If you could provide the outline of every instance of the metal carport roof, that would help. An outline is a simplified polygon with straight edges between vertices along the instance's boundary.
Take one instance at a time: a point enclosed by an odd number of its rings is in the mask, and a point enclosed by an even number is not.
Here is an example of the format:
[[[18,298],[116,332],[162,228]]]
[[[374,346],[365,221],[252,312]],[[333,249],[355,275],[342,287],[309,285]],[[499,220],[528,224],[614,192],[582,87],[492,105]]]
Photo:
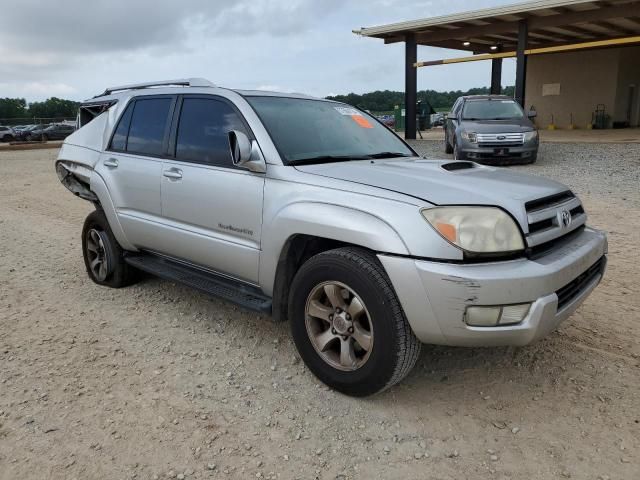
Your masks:
[[[498,49],[507,50],[517,48],[519,21],[526,19],[528,24],[528,43],[531,48],[536,48],[640,35],[640,0],[539,0],[499,7],[466,12],[458,14],[427,18],[359,29],[352,31],[359,35],[384,39],[385,43],[403,42],[408,34],[414,34],[416,43],[420,45],[470,51],[476,53],[490,53]]]

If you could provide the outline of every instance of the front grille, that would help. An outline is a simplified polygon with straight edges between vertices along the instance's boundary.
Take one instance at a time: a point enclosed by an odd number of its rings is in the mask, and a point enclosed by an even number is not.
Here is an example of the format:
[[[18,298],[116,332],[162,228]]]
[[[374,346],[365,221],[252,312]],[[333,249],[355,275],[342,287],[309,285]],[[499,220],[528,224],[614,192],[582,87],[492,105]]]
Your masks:
[[[586,287],[599,275],[603,273],[606,262],[606,258],[603,256],[592,266],[569,283],[555,292],[558,297],[558,310],[560,310],[583,292]]]
[[[524,144],[524,133],[503,133],[487,134],[477,133],[477,139],[478,145],[482,147],[497,147],[520,146]]]
[[[529,248],[539,247],[559,239],[585,225],[586,221],[586,215],[579,199],[570,190],[525,203],[528,225],[527,243]],[[563,223],[562,215],[565,211],[570,213],[571,222],[567,225]]]

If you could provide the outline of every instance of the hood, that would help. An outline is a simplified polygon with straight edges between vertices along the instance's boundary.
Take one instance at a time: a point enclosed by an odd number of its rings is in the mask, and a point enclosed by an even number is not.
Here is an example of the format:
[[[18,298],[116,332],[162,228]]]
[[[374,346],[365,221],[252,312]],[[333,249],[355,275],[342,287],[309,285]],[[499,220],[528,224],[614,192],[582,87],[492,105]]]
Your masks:
[[[532,122],[527,117],[523,117],[519,119],[497,120],[483,120],[479,121],[465,120],[461,120],[461,127],[468,132],[485,133],[519,133],[534,130],[535,128]]]
[[[470,162],[455,162],[444,160],[429,160],[413,158],[370,161],[357,161],[299,166],[295,167],[301,172],[363,184],[408,195],[436,205],[482,205],[499,206],[510,212],[521,224],[524,231],[528,230],[524,203],[529,201],[569,190],[563,184],[541,177],[519,173],[503,168],[488,167]],[[447,170],[449,165],[461,163],[472,166],[469,168]]]

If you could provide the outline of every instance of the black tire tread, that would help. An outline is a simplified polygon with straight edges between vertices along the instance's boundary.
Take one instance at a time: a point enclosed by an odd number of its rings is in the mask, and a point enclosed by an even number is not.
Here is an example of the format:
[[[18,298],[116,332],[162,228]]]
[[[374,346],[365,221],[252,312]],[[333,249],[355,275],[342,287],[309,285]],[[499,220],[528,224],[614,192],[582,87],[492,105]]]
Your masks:
[[[83,255],[87,272],[90,278],[97,284],[114,288],[122,288],[136,282],[138,277],[138,272],[130,265],[124,261],[124,251],[117,241],[110,227],[107,219],[103,211],[99,209],[90,213],[86,218],[83,226],[82,237]],[[85,240],[87,231],[95,225],[101,227],[107,235],[111,243],[115,265],[112,273],[103,283],[94,278],[87,262]]]
[[[384,391],[402,380],[413,368],[420,354],[421,344],[413,332],[408,322],[397,297],[390,280],[376,256],[368,250],[356,247],[344,247],[320,253],[316,257],[324,258],[328,257],[339,258],[356,266],[378,285],[381,295],[388,301],[395,323],[397,334],[397,359],[394,372],[387,382],[377,393]]]

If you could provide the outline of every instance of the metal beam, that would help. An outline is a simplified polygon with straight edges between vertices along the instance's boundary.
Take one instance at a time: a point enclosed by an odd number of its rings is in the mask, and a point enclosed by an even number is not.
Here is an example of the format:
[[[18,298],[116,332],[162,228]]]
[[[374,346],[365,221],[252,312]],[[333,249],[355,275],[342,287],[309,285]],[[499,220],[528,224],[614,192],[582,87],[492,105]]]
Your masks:
[[[537,48],[529,49],[524,50],[526,55],[549,54],[580,50],[594,49],[619,46],[640,44],[640,36],[629,37],[614,39],[608,39],[565,45],[561,45]],[[489,60],[497,58],[511,58],[516,57],[517,51],[508,51],[491,54],[483,54],[465,57],[453,58],[432,61],[418,62],[414,66],[421,67],[471,62]]]
[[[501,94],[502,63],[502,58],[492,58],[491,73],[491,82],[490,93],[496,95]]]
[[[405,38],[405,139],[416,139],[416,122],[417,110],[416,106],[417,100],[417,70],[416,66],[417,54],[417,46],[414,34],[408,34]]]
[[[516,67],[515,92],[515,100],[524,108],[525,96],[526,70],[527,58],[525,51],[527,50],[528,34],[528,24],[527,20],[521,20],[519,23],[517,48],[516,53]]]

